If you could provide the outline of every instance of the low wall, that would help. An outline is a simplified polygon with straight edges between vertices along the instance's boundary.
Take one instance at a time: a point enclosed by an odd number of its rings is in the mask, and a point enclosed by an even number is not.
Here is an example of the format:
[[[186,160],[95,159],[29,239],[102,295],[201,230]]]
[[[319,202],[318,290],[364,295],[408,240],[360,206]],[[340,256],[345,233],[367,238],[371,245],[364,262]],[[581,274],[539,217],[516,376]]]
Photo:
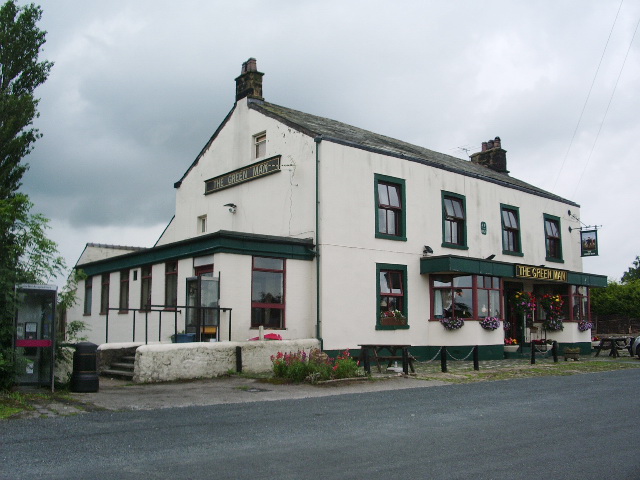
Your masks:
[[[303,339],[299,340],[234,342],[204,342],[173,344],[144,345],[137,348],[136,355],[133,381],[139,383],[147,383],[202,378],[212,378],[225,374],[231,370],[236,372],[236,347],[241,347],[242,365],[242,370],[250,372],[263,372],[270,371],[272,367],[271,356],[281,352],[296,352],[300,350],[310,351],[315,348],[320,348],[320,342],[316,339]]]

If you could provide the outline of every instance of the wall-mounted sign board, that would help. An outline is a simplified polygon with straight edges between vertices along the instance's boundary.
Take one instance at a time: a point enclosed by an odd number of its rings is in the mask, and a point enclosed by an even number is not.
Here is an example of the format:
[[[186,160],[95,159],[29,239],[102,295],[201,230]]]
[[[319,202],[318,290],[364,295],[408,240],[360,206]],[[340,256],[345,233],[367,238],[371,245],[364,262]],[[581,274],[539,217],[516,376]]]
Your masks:
[[[209,194],[247,182],[268,175],[281,171],[280,161],[282,156],[278,155],[267,159],[207,180],[205,182],[205,195]]]

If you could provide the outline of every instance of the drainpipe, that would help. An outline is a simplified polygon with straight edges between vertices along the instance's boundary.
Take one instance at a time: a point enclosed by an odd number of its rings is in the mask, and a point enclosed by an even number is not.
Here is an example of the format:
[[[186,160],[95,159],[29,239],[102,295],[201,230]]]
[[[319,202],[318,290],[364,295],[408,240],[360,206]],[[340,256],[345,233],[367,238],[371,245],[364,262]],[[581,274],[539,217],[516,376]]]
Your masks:
[[[319,182],[320,144],[322,141],[322,134],[314,138],[316,145],[316,183],[315,187],[316,203],[316,224],[315,228],[316,232],[316,236],[315,240],[316,246],[316,336],[320,343],[320,349],[323,350],[322,328],[321,317],[321,308],[320,303],[321,299],[320,292],[321,268],[320,257],[320,226],[319,213],[320,209]]]

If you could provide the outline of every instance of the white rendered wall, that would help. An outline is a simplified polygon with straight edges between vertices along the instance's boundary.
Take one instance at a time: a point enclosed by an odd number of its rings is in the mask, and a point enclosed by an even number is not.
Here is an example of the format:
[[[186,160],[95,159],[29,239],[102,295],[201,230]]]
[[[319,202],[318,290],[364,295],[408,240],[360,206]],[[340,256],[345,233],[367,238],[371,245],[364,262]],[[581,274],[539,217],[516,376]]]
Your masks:
[[[176,191],[176,216],[157,244],[161,245],[197,236],[197,217],[207,216],[207,233],[224,230],[299,238],[309,238],[314,236],[315,226],[315,144],[313,139],[253,110],[247,108],[246,99],[239,101],[230,119],[196,165],[191,170]],[[212,178],[260,161],[253,156],[253,136],[261,132],[267,132],[266,156],[261,159],[281,154],[281,171],[261,178],[253,180],[204,196],[205,181]],[[236,213],[232,214],[224,205],[230,203],[237,205]]]
[[[460,331],[447,332],[438,321],[430,321],[429,286],[428,276],[419,274],[420,260],[424,246],[429,244],[435,255],[450,255],[485,258],[493,254],[496,261],[530,264],[575,271],[582,271],[578,239],[569,234],[567,227],[573,225],[568,216],[567,210],[579,216],[579,208],[508,188],[408,161],[325,142],[320,145],[321,228],[320,233],[322,335],[325,349],[353,348],[362,343],[406,343],[416,345],[479,345],[502,344],[502,329],[489,333],[481,329],[477,321],[468,321]],[[407,266],[408,330],[375,330],[377,314],[376,299],[376,263],[398,264]],[[375,238],[376,206],[374,202],[374,173],[405,179],[406,211],[406,242]],[[442,190],[466,196],[467,250],[442,247]],[[519,207],[523,256],[518,257],[502,254],[500,203]],[[543,212],[561,218],[563,264],[546,261]],[[487,222],[487,235],[481,233],[480,222]]]

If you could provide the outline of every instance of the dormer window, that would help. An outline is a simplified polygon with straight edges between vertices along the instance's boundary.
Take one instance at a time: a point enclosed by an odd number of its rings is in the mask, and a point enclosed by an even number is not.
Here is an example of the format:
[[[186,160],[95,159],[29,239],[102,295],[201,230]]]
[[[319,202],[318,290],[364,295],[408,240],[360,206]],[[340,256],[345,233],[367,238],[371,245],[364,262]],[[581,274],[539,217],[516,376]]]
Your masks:
[[[266,157],[266,134],[264,132],[254,136],[254,151],[256,159]]]

